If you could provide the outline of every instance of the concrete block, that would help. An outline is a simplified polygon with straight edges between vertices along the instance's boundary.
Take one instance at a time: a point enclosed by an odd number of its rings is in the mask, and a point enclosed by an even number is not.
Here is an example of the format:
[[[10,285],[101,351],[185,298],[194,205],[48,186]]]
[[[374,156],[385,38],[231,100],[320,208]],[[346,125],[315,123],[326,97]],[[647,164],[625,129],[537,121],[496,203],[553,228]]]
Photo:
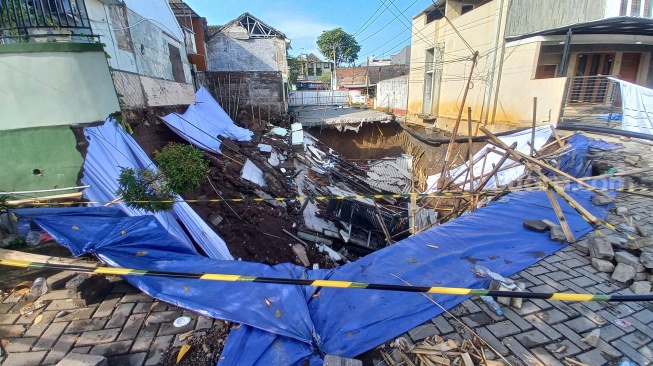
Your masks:
[[[556,223],[547,219],[545,219],[539,220],[544,223],[549,229],[553,227],[559,226],[561,226]]]
[[[645,267],[650,269],[653,268],[653,252],[642,252],[639,259],[640,263]]]
[[[511,298],[511,303],[510,305],[514,308],[520,309],[522,308],[523,300],[522,298]],[[526,285],[522,282],[514,282],[517,287],[512,291],[521,292],[525,291],[526,287]]]
[[[653,237],[649,236],[647,237],[641,237],[629,242],[629,248],[634,250],[635,249],[640,249],[645,247],[649,247],[653,246]]]
[[[589,249],[589,253],[592,258],[595,258],[607,260],[611,260],[614,256],[614,251],[609,241],[602,237],[595,237],[590,239],[588,247]]]
[[[511,302],[511,298],[509,297],[497,297],[497,299],[496,301],[500,304],[508,306],[510,306]],[[513,291],[513,289],[504,285],[505,284],[500,283],[498,289],[496,290],[503,291]]]
[[[578,241],[572,244],[572,246],[582,253],[587,255],[588,253],[589,255],[589,245],[588,241],[584,240],[580,240],[582,241]]]
[[[72,278],[76,276],[76,273],[71,271],[63,271],[47,278],[47,283],[51,290],[59,290],[64,288],[67,282],[71,280]]]
[[[637,270],[633,267],[623,263],[619,263],[616,267],[611,277],[613,279],[619,282],[625,283],[634,278]]]
[[[607,197],[598,195],[593,197],[592,196],[591,201],[597,206],[605,206],[615,201],[609,197]]]
[[[628,249],[628,241],[625,239],[613,236],[606,236],[607,240],[610,242],[613,247],[623,249]]]
[[[553,242],[554,241],[561,243],[564,243],[566,239],[565,235],[561,227],[556,225],[557,226],[554,226],[550,227],[550,238]]]
[[[636,294],[647,294],[651,292],[651,283],[647,281],[635,281],[630,287],[631,291],[632,291]]]
[[[545,232],[548,228],[548,227],[545,223],[540,220],[527,220],[523,222],[523,227],[527,229],[542,233],[543,232]]]
[[[609,261],[604,260],[595,258],[592,258],[592,267],[596,269],[597,271],[602,272],[611,273],[615,270],[615,265]]]
[[[617,262],[618,263],[623,263],[631,266],[636,268],[640,265],[639,258],[632,254],[628,252],[623,251],[619,251],[614,254],[614,258]]]
[[[212,214],[209,218],[209,222],[215,226],[217,227],[223,220],[223,217],[218,214]]]
[[[648,278],[648,273],[644,272],[639,272],[635,274],[634,281],[646,281]]]
[[[106,357],[98,355],[93,355],[77,353],[70,353],[58,363],[57,366],[107,366],[108,364]]]

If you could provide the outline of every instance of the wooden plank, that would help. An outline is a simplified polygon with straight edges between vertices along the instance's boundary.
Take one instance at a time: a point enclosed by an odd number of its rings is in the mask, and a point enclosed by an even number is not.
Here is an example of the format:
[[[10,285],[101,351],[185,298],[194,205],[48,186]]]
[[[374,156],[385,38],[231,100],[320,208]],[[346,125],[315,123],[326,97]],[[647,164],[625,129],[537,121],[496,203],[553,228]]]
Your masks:
[[[552,125],[550,125],[551,130],[554,137],[558,143],[561,148],[564,148],[564,143],[560,138],[554,126]]]
[[[596,226],[602,225],[602,221],[593,215],[586,209],[570,196],[562,189],[554,186],[554,182],[545,175],[538,169],[534,167],[531,161],[536,159],[530,158],[512,149],[500,140],[497,137],[484,127],[479,127],[489,138],[492,143],[509,152],[516,158],[520,160],[526,167],[530,171],[538,175],[542,182],[548,186],[552,186],[555,191],[563,198],[589,222]],[[539,164],[548,166],[548,164],[540,163]],[[573,180],[577,180],[575,177]]]
[[[548,188],[546,191],[548,197],[559,221],[566,238],[569,243],[574,243],[575,239],[567,221],[556,199],[552,188]]]
[[[6,202],[10,205],[18,205],[34,203],[40,203],[55,200],[69,199],[78,200],[82,197],[82,192],[76,192],[74,193],[62,194],[43,197],[37,197],[25,199],[15,200],[9,200]]]
[[[12,250],[4,249],[0,249],[0,259],[5,260],[16,260],[40,263],[71,265],[87,267],[91,267],[92,268],[102,266],[102,263],[98,262],[90,262],[84,259],[73,258],[55,257]]]
[[[470,353],[463,353],[461,356],[463,360],[465,366],[474,366],[474,364],[469,354]]]

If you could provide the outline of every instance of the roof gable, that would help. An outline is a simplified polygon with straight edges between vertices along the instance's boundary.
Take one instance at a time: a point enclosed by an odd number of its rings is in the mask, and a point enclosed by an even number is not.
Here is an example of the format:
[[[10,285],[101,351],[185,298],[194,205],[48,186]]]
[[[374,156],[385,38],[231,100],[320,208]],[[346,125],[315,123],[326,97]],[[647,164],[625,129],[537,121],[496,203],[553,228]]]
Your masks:
[[[263,22],[249,13],[244,13],[235,19],[222,26],[215,29],[213,33],[210,34],[208,38],[212,38],[219,33],[224,32],[234,27],[234,26],[242,28],[247,33],[247,37],[252,38],[281,38],[285,39],[287,38],[285,34]]]

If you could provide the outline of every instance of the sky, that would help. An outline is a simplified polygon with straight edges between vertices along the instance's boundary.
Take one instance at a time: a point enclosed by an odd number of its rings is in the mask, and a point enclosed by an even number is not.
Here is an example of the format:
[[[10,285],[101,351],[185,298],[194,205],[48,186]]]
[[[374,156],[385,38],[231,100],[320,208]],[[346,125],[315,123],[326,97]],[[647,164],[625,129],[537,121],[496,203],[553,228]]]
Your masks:
[[[317,39],[323,31],[340,28],[353,35],[362,47],[358,59],[358,64],[373,54],[376,58],[387,57],[398,52],[405,46],[410,44],[410,30],[412,18],[431,4],[433,0],[266,0],[183,0],[196,12],[201,16],[206,17],[209,25],[222,25],[244,13],[248,12],[267,24],[284,33],[292,41],[289,53],[293,55],[313,53],[322,58],[316,44]]]

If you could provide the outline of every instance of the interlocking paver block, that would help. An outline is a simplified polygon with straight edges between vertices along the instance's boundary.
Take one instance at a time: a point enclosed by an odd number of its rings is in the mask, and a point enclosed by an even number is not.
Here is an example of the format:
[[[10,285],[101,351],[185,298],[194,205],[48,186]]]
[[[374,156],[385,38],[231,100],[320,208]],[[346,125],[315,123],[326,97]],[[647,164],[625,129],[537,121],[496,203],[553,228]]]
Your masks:
[[[122,341],[97,345],[92,348],[89,353],[90,354],[102,355],[106,357],[113,356],[128,354],[133,341],[131,340],[126,340]]]
[[[105,326],[106,329],[113,328],[121,327],[124,325],[134,306],[134,303],[125,303],[117,306],[114,311],[109,320]]]
[[[68,323],[63,322],[61,323],[52,323],[45,331],[40,337],[36,344],[33,346],[32,351],[36,351],[47,350],[51,348],[55,343],[68,325]]]
[[[57,364],[57,366],[108,366],[107,360],[104,356],[96,355],[92,355],[77,353],[69,353],[66,357]]]
[[[101,303],[96,311],[93,316],[95,318],[105,317],[109,317],[112,313],[118,302],[119,302],[120,298],[115,298],[107,300],[106,300]]]
[[[602,237],[595,237],[590,239],[588,247],[589,249],[589,253],[592,258],[595,258],[607,260],[611,260],[614,256],[614,251],[610,242],[606,239]]]
[[[26,328],[25,325],[0,325],[0,338],[5,338],[16,337],[20,336],[24,333]]]
[[[616,280],[616,281],[624,283],[629,281],[633,279],[636,273],[636,268],[623,263],[618,263],[612,275],[612,279]]]
[[[117,340],[120,341],[126,340],[135,339],[138,333],[142,326],[146,314],[135,314],[130,316],[120,334]]]
[[[503,356],[507,355],[509,352],[508,348],[487,329],[484,326],[475,330],[481,339],[487,342],[493,348]]]
[[[450,333],[454,331],[454,329],[444,317],[445,316],[438,316],[434,318],[433,317],[432,321],[438,328],[441,334],[445,334]]]
[[[78,341],[76,345],[79,346],[94,345],[104,343],[109,343],[114,341],[117,337],[119,333],[114,329],[104,329],[106,330],[88,331],[83,333]]]
[[[503,338],[512,335],[517,334],[522,331],[509,320],[505,320],[503,321],[489,325],[486,328],[491,332],[492,332],[495,337],[499,338]]]
[[[36,366],[41,365],[41,362],[46,355],[46,351],[40,351],[38,352],[12,353],[10,353],[4,363],[4,364],[14,366]]]
[[[425,325],[421,325],[414,328],[408,331],[408,333],[411,339],[416,342],[423,340],[424,338],[440,334],[436,326],[431,324],[427,324]]]
[[[548,352],[542,347],[535,347],[537,348],[530,349],[531,353],[536,356],[539,360],[543,362],[544,365],[551,366],[563,366],[563,364],[558,361],[555,356]]]
[[[132,354],[117,356],[107,357],[108,362],[110,366],[142,366],[146,358],[147,354],[145,351],[141,353]]]
[[[167,336],[162,336],[155,338],[153,343],[148,354],[148,358],[145,363],[145,366],[151,366],[159,364],[163,359],[165,352],[168,347],[172,342],[174,336],[169,335]]]
[[[132,347],[131,351],[132,353],[141,352],[147,352],[149,349],[152,342],[155,337],[159,327],[159,324],[151,324],[145,326],[139,333]]]
[[[639,348],[645,345],[651,341],[650,337],[638,330],[623,337],[619,338],[630,346],[634,348]]]
[[[64,334],[59,339],[52,349],[50,351],[44,361],[45,364],[54,364],[62,360],[70,351],[74,344],[76,340],[76,336],[72,335]]]
[[[9,352],[28,352],[32,346],[38,339],[34,337],[24,338],[17,338],[7,339],[9,342],[5,349]]]
[[[182,315],[182,311],[164,311],[162,312],[155,312],[150,314],[146,320],[147,323],[150,324],[171,323],[175,321],[174,320]]]
[[[524,319],[549,338],[553,340],[557,339],[562,338],[562,335],[541,319],[532,314],[524,317]]]

